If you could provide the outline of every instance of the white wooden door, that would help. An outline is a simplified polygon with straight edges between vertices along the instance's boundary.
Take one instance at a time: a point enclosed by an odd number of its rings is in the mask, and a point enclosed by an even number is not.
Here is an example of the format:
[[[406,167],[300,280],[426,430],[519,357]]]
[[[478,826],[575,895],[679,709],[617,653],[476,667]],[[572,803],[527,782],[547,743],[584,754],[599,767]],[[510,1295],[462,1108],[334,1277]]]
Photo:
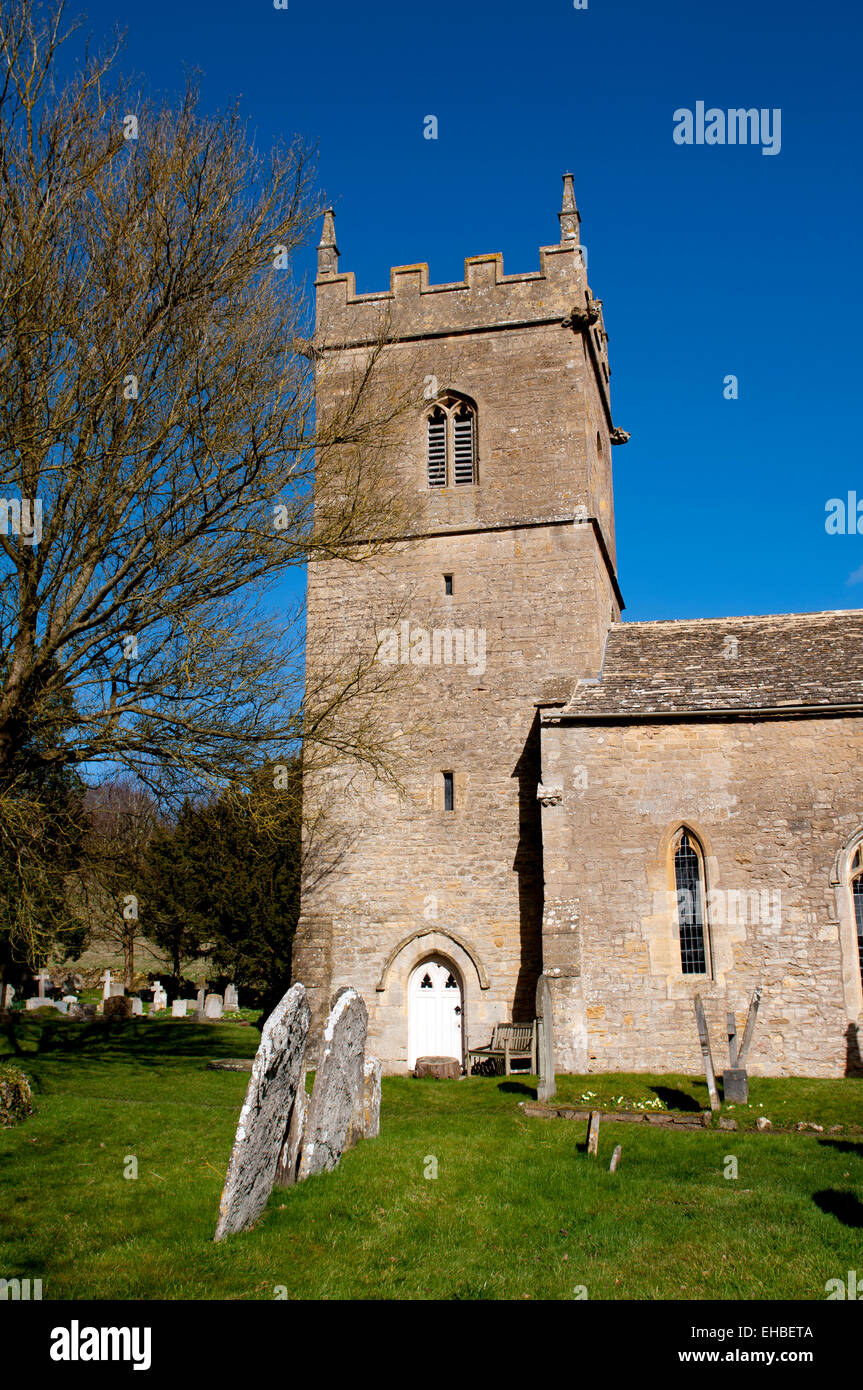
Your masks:
[[[429,959],[417,966],[410,976],[408,1006],[409,1024],[408,1057],[409,1068],[413,1068],[418,1057],[430,1056],[451,1057],[462,1063],[462,1032],[463,1004],[461,987],[457,977],[448,964],[438,959]]]

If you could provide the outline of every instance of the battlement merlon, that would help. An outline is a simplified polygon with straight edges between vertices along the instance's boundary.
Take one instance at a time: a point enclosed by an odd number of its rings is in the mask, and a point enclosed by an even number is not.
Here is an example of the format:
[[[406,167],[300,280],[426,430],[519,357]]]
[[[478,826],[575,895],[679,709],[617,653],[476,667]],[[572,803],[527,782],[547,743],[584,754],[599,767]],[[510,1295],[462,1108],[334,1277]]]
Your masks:
[[[318,254],[316,340],[320,349],[377,342],[383,331],[390,340],[402,341],[477,331],[570,321],[576,328],[586,312],[605,343],[600,302],[593,300],[588,285],[584,253],[579,241],[579,215],[575,205],[571,173],[564,176],[560,244],[540,248],[540,271],[506,276],[500,252],[466,258],[464,281],[431,286],[426,263],[391,268],[389,290],[357,295],[353,272],[339,273],[333,210],[327,210]]]

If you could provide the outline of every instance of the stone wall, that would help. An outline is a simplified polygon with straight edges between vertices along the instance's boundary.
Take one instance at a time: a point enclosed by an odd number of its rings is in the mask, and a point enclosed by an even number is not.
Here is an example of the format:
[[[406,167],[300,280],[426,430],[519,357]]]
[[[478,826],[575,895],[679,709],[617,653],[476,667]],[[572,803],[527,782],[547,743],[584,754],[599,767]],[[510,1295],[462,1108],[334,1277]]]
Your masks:
[[[718,1070],[726,1064],[725,1013],[733,1009],[741,1028],[751,995],[758,983],[765,990],[748,1065],[754,1074],[838,1076],[859,1064],[857,1028],[863,1038],[863,998],[848,878],[849,849],[863,826],[863,761],[859,718],[578,725],[559,722],[559,711],[546,710],[542,739],[542,773],[562,794],[542,810],[545,876],[544,961],[553,981],[558,1067],[565,1071],[702,1071],[692,1000],[697,991],[704,998]],[[704,850],[712,971],[709,979],[681,974],[672,858],[674,834],[683,823],[697,835]]]

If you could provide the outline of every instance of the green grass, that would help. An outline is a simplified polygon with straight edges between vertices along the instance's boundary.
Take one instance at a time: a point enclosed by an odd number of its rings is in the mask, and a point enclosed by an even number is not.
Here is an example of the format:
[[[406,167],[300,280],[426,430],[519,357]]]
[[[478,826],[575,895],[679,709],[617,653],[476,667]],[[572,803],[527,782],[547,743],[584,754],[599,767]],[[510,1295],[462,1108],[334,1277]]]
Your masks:
[[[212,1240],[221,1188],[247,1076],[206,1070],[208,1058],[253,1055],[259,1032],[232,1022],[206,1026],[161,1019],[122,1024],[21,1021],[0,1030],[0,1056],[11,1056],[32,1080],[37,1114],[0,1134],[0,1277],[42,1278],[44,1298],[272,1299],[280,1285],[290,1298],[570,1299],[582,1284],[592,1299],[770,1298],[823,1300],[825,1281],[861,1267],[863,1155],[860,1081],[752,1080],[752,1115],[843,1125],[842,1136],[667,1131],[653,1126],[602,1124],[598,1162],[582,1152],[585,1124],[525,1117],[518,1103],[533,1097],[531,1078],[479,1078],[441,1083],[384,1078],[382,1136],[345,1155],[339,1170],[274,1195],[257,1229],[216,1246]],[[657,1086],[680,1108],[704,1105],[703,1084],[689,1077],[559,1077],[557,1098],[605,1108],[622,1096],[631,1105],[654,1098]],[[606,1171],[614,1144],[624,1145],[618,1173]],[[738,1159],[737,1180],[723,1177],[728,1155]],[[124,1179],[129,1154],[137,1157],[138,1179]]]

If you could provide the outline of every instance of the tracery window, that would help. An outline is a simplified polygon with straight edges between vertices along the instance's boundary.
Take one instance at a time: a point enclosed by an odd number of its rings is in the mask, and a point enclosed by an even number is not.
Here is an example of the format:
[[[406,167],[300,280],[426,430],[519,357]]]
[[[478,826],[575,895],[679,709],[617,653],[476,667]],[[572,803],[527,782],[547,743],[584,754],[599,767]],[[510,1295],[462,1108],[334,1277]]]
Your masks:
[[[677,894],[677,909],[682,970],[683,974],[708,974],[707,936],[704,912],[704,878],[701,848],[694,836],[684,829],[677,838],[674,854],[674,864]]]
[[[477,407],[466,398],[449,392],[436,402],[427,415],[427,479],[430,489],[474,484],[476,480],[477,446]]]

